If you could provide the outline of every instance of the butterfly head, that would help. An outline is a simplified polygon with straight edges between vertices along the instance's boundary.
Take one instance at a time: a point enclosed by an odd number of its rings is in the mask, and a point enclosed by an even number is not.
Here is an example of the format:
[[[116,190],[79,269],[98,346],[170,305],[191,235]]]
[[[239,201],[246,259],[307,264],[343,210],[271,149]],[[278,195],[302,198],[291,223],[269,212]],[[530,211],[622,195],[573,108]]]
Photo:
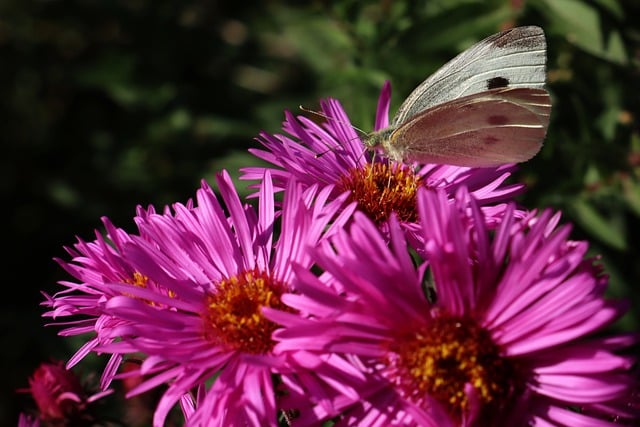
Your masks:
[[[371,132],[364,137],[363,140],[364,145],[370,150],[382,149],[387,156],[392,160],[398,161],[402,161],[402,154],[396,145],[394,147],[393,140],[393,134],[396,129],[396,126],[390,126],[379,130]]]

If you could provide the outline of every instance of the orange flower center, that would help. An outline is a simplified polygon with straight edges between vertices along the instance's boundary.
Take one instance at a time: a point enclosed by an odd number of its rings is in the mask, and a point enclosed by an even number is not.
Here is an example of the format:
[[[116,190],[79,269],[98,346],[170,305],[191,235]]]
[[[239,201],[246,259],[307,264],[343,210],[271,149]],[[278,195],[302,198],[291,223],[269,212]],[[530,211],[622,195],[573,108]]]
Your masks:
[[[148,277],[136,271],[130,279],[125,279],[124,282],[132,285],[139,288],[148,288],[155,285],[150,281]],[[165,289],[159,286],[155,286],[155,289],[162,292],[172,298],[175,298],[176,296],[175,292]],[[156,302],[148,300],[144,300],[150,305],[153,306],[159,306]],[[132,294],[123,293],[123,295],[132,297]]]
[[[480,418],[493,417],[496,411],[504,407],[521,388],[522,382],[518,380],[517,370],[511,361],[502,356],[502,351],[493,341],[489,333],[471,319],[445,316],[440,316],[420,330],[403,335],[393,342],[385,359],[386,368],[384,374],[398,389],[404,397],[418,404],[424,403],[424,397],[429,396],[440,402],[453,419],[459,422],[470,405],[469,396],[465,391],[465,386],[473,386],[481,407]]]
[[[292,311],[280,301],[281,296],[286,290],[286,286],[273,278],[270,274],[256,270],[250,270],[224,280],[217,285],[217,292],[207,297],[207,309],[204,315],[205,337],[213,343],[232,349],[252,354],[265,354],[270,352],[274,343],[271,337],[272,333],[279,326],[263,316],[261,307],[269,307],[287,311]]]
[[[418,188],[423,185],[421,177],[417,176],[412,169],[397,164],[391,165],[384,163],[367,164],[364,168],[354,168],[348,174],[343,176],[338,183],[338,188],[343,191],[351,190],[350,201],[356,201],[360,210],[364,212],[378,224],[387,220],[392,212],[395,212],[401,221],[412,222],[417,222],[416,199],[416,193]]]

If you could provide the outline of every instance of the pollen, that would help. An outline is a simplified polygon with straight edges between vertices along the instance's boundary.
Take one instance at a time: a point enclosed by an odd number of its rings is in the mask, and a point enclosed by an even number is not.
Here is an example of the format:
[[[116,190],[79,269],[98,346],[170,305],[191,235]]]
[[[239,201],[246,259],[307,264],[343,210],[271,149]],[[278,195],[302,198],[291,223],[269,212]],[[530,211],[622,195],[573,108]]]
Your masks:
[[[130,279],[126,281],[126,282],[131,284],[137,287],[146,288],[147,286],[148,278],[144,275],[136,271],[136,272],[133,273],[133,277]]]
[[[426,396],[438,401],[454,420],[460,422],[470,408],[470,397],[465,387],[472,386],[480,408],[479,419],[489,420],[496,411],[506,407],[522,385],[513,362],[503,356],[499,347],[495,344],[486,330],[478,326],[472,319],[443,316],[435,319],[420,330],[404,334],[389,347],[389,352],[385,358],[386,367],[384,374],[397,388],[404,397],[418,405],[427,404]]]
[[[286,311],[292,311],[281,302],[281,296],[287,288],[284,284],[274,279],[270,274],[256,270],[248,270],[217,284],[217,292],[207,297],[206,311],[203,316],[204,322],[205,337],[213,343],[230,349],[258,355],[269,353],[274,345],[271,334],[279,326],[262,315],[262,307],[268,307]]]
[[[124,282],[139,288],[151,288],[158,292],[168,296],[175,299],[176,295],[175,292],[166,289],[160,286],[155,285],[149,278],[141,273],[136,271],[132,275],[132,277],[124,280]],[[153,301],[147,300],[143,300],[147,303],[152,306],[160,306],[159,304]],[[127,293],[123,293],[123,295],[132,296],[132,295]]]
[[[351,190],[350,201],[357,202],[359,209],[378,224],[387,220],[392,212],[396,213],[399,219],[406,222],[417,222],[416,199],[417,190],[422,184],[422,180],[412,169],[398,164],[392,165],[385,163],[371,163],[362,168],[355,168],[341,178],[338,184],[338,188],[343,191]]]

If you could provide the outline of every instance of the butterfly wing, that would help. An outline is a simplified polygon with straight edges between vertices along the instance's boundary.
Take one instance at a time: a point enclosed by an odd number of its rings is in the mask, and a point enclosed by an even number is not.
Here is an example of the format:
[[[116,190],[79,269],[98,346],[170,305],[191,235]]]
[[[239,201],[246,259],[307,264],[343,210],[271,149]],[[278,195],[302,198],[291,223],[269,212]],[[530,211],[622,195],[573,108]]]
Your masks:
[[[528,88],[498,88],[452,100],[428,109],[416,115],[396,129],[387,140],[381,144],[391,158],[426,163],[438,163],[474,167],[489,167],[503,164],[523,162],[534,156],[540,149],[548,127],[551,105],[549,94],[544,89]]]
[[[510,29],[493,35],[479,42],[452,59],[417,87],[402,104],[392,122],[392,126],[398,126],[424,110],[457,98],[498,88],[526,88],[543,89],[546,77],[546,43],[543,30],[535,26],[525,26]]]

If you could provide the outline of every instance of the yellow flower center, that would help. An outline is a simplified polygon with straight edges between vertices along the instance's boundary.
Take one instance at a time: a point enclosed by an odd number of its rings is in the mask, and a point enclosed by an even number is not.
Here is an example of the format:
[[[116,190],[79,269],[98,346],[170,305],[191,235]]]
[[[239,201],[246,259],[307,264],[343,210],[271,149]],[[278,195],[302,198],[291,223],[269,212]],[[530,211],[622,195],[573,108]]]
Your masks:
[[[493,341],[489,333],[478,325],[472,319],[440,316],[420,330],[402,335],[389,346],[389,352],[385,358],[385,375],[398,389],[403,396],[417,404],[425,403],[424,397],[429,396],[441,404],[454,420],[459,422],[470,404],[468,395],[465,391],[465,386],[469,385],[473,387],[481,405],[480,418],[485,419],[495,416],[495,411],[505,407],[523,384],[518,378],[518,373],[513,363],[504,357],[500,349]]]
[[[147,288],[148,277],[136,271],[136,272],[133,273],[133,277],[130,279],[126,281],[126,282],[131,284],[137,287],[143,288]]]
[[[381,223],[387,220],[392,212],[395,212],[401,221],[412,222],[417,222],[416,199],[416,191],[422,184],[422,179],[414,173],[413,169],[397,164],[391,165],[384,163],[367,164],[364,168],[355,168],[341,178],[338,184],[338,188],[343,191],[351,190],[350,201],[356,201],[360,210],[366,214],[377,223]]]
[[[280,301],[281,296],[286,290],[286,286],[282,283],[275,280],[270,274],[256,270],[250,270],[224,280],[217,284],[217,292],[207,297],[207,309],[204,315],[205,337],[213,343],[231,349],[253,354],[265,354],[270,352],[274,343],[271,338],[271,334],[279,326],[263,316],[261,307],[269,307],[287,311],[291,310]]]
[[[150,284],[149,278],[141,273],[136,271],[131,278],[124,280],[124,282],[132,285],[139,288],[149,288]],[[176,295],[175,292],[168,290],[162,288],[156,285],[156,290],[160,290],[170,297],[175,299]],[[152,306],[159,306],[156,302],[148,300],[143,300]],[[125,296],[133,296],[130,294],[124,293]],[[151,281],[151,287],[153,284]]]

